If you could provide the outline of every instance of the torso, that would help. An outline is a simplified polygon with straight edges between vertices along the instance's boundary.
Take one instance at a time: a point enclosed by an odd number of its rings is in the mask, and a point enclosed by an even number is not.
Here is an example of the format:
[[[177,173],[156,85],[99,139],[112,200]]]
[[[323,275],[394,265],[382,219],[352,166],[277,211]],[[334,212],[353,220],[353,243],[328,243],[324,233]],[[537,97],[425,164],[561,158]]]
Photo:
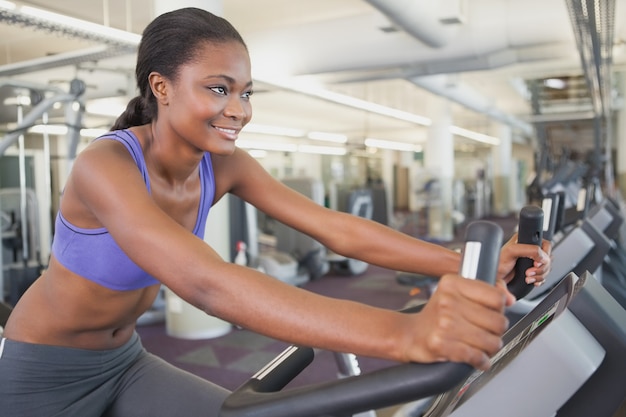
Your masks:
[[[11,315],[4,332],[4,337],[25,342],[99,350],[116,348],[127,342],[135,329],[135,320],[152,305],[160,286],[156,285],[132,291],[113,291],[91,282],[69,271],[51,257],[48,268],[23,295]]]
[[[52,254],[47,269],[23,295],[11,315],[4,332],[4,337],[25,342],[99,350],[116,348],[128,341],[134,331],[136,319],[151,306],[160,288],[159,284],[137,289],[122,291],[115,291],[90,281],[72,272],[59,263]],[[200,181],[191,181],[182,194],[171,190],[154,178],[151,182],[151,194],[157,205],[188,230],[193,231],[196,226],[201,190]]]

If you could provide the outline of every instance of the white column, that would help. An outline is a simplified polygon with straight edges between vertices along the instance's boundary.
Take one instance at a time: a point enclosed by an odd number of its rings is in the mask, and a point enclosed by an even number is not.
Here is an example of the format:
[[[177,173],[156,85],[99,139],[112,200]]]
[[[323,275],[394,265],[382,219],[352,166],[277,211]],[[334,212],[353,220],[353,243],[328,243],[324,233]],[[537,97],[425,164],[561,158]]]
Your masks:
[[[439,197],[431,206],[428,211],[428,233],[430,237],[446,241],[451,241],[454,237],[452,217],[453,206],[452,201],[452,188],[454,173],[454,147],[453,136],[450,129],[452,123],[449,100],[434,96],[430,104],[432,125],[429,127],[427,140],[424,153],[425,168],[438,180],[439,192]]]
[[[183,300],[167,288],[166,293],[166,333],[171,336],[186,339],[205,339],[218,337],[231,331],[232,325],[220,319],[209,315]],[[229,200],[226,195],[219,203],[212,207],[207,220],[205,235],[205,240],[224,260],[230,260],[230,254],[229,205]],[[186,7],[195,7],[207,10],[217,15],[223,15],[222,0],[154,0],[154,9],[155,17],[166,12]],[[186,279],[182,275],[181,280]]]
[[[511,185],[512,143],[512,130],[510,126],[499,124],[497,137],[500,139],[500,144],[492,147],[493,171],[493,205],[494,214],[504,216],[509,214],[511,210],[511,198],[515,195],[514,190],[510,189]]]

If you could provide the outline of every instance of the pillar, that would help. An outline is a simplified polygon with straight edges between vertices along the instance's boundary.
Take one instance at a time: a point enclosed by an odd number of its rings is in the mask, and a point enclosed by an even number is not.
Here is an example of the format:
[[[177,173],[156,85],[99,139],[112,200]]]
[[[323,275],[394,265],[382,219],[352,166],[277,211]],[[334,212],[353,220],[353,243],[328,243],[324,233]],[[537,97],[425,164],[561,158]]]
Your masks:
[[[454,145],[453,136],[450,130],[452,122],[449,100],[441,97],[434,97],[430,104],[432,125],[428,128],[428,136],[424,152],[424,165],[427,171],[431,173],[437,181],[436,185],[438,189],[433,194],[433,199],[428,210],[428,235],[432,238],[444,241],[451,241],[454,237],[452,188],[454,175]]]
[[[207,339],[221,336],[229,332],[232,328],[231,324],[210,315],[183,300],[170,290],[166,288],[166,333],[171,336],[186,339]],[[205,240],[224,260],[230,260],[230,232],[228,228],[229,222],[229,199],[225,197],[212,207],[207,220],[205,235]],[[154,0],[154,12],[156,16],[169,11],[185,7],[195,7],[207,10],[217,15],[223,15],[222,0]]]
[[[515,190],[511,189],[511,185],[512,145],[512,130],[510,126],[502,124],[498,124],[498,134],[496,135],[500,140],[500,144],[492,147],[493,173],[493,214],[500,216],[505,216],[511,213],[511,198],[515,196]]]

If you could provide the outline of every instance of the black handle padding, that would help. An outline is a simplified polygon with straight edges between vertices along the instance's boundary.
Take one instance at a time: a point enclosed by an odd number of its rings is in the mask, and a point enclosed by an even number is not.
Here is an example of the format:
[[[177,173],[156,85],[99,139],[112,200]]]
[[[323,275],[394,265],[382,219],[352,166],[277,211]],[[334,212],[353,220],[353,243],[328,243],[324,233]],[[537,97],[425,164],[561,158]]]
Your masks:
[[[525,206],[520,212],[518,236],[518,243],[531,244],[541,246],[543,238],[543,228],[544,214],[542,208],[535,206]],[[527,269],[533,266],[534,262],[531,258],[518,258],[515,267],[515,273],[513,278],[507,285],[508,289],[517,299],[521,299],[530,293],[535,286],[532,284],[527,284],[525,280],[525,274]]]
[[[461,264],[460,274],[466,278],[482,280],[491,284],[495,284],[500,252],[502,244],[503,232],[500,226],[492,222],[479,220],[473,222],[467,227],[465,237],[465,244]]]
[[[542,208],[544,216],[543,223],[543,238],[548,240],[552,240],[555,233],[556,233],[557,229],[556,229],[558,217],[559,204],[561,196],[556,193],[549,193],[543,198],[542,203]]]
[[[415,363],[395,365],[368,373],[310,385],[282,390],[288,383],[312,361],[313,349],[292,346],[231,394],[225,401],[220,412],[220,417],[294,417],[345,416],[405,403],[443,393],[455,387],[474,371],[469,364],[449,362],[422,364]],[[478,279],[494,282],[498,263],[502,237],[502,229],[493,223],[478,220],[467,227],[466,238],[473,254],[479,251],[481,259],[464,255],[468,262],[472,261]]]

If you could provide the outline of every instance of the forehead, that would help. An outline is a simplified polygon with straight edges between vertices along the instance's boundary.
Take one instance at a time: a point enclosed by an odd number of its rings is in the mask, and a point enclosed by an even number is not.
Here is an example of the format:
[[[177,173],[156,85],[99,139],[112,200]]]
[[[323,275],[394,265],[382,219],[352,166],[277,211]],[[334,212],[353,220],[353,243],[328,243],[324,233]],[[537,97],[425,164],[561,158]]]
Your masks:
[[[203,42],[198,45],[193,59],[181,67],[181,73],[192,73],[197,76],[208,77],[218,75],[231,77],[238,82],[248,83],[251,78],[251,67],[249,55],[245,46],[238,42],[234,41],[228,41],[226,42]]]

